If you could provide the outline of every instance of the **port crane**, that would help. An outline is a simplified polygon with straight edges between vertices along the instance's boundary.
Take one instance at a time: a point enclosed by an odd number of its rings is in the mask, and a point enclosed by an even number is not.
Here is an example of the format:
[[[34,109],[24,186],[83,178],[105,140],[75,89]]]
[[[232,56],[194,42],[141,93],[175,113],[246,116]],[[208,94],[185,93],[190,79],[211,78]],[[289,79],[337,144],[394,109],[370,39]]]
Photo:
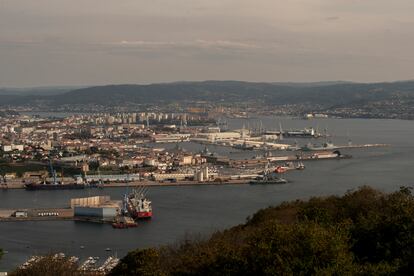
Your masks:
[[[59,185],[59,183],[57,181],[57,176],[56,171],[53,167],[52,163],[52,159],[50,157],[49,160],[49,166],[50,172],[52,176],[53,180],[53,185]]]

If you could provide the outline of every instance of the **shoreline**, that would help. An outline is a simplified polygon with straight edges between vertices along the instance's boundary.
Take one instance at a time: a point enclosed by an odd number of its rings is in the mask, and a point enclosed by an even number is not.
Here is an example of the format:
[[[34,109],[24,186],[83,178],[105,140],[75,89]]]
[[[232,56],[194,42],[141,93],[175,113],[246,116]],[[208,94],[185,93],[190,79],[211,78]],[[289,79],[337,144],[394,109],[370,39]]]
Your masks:
[[[164,187],[179,186],[193,186],[216,185],[242,185],[249,184],[250,179],[233,179],[235,180],[212,181],[203,182],[193,181],[162,182],[154,181],[137,181],[125,183],[112,183],[106,184],[102,187],[91,187],[85,186],[85,188],[79,190],[96,189],[112,188],[123,187],[138,187],[142,186],[151,187],[159,187],[166,186]],[[12,186],[5,187],[4,185],[0,186],[0,190],[8,190],[25,189],[24,183],[13,183]],[[52,190],[44,190],[47,191],[54,191]],[[63,188],[59,190],[64,190]],[[56,189],[57,191],[60,189]]]

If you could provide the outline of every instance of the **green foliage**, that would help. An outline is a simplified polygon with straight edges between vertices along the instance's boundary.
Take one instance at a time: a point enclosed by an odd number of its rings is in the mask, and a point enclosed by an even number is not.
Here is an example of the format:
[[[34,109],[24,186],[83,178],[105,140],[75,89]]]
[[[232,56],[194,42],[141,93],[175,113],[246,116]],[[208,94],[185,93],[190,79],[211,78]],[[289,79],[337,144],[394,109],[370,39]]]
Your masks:
[[[112,271],[110,275],[140,275],[145,276],[156,275],[158,276],[165,275],[160,268],[161,262],[160,258],[159,251],[152,249],[146,249],[142,250],[137,250],[130,252],[116,268]]]
[[[371,210],[364,216],[360,216],[351,231],[354,240],[353,251],[360,260],[372,263],[386,262],[399,264],[401,272],[406,272],[413,271],[414,265],[414,197],[403,188],[401,191],[384,197],[380,199],[376,210]]]
[[[257,230],[248,241],[250,247],[247,253],[248,267],[252,275],[303,274],[320,274],[326,271],[342,274],[352,269],[352,256],[349,251],[346,227],[324,227],[314,223],[281,224],[274,221],[270,221]]]
[[[25,163],[4,163],[0,162],[0,175],[3,176],[8,173],[16,173],[17,177],[22,177],[25,172],[32,171],[38,171],[48,169],[48,167],[44,165],[33,164]]]
[[[52,256],[47,256],[36,262],[26,269],[17,269],[9,275],[13,276],[55,276],[57,275],[62,276],[85,275],[92,275],[90,274],[86,274],[82,273],[82,275],[78,270],[77,265],[71,262],[66,258],[63,259],[59,258],[55,258]]]
[[[300,201],[282,204],[276,207],[270,207],[259,211],[244,224],[215,234],[207,240],[188,240],[179,245],[135,251],[127,255],[113,271],[111,275],[376,275],[407,274],[414,269],[414,198],[409,189],[403,188],[397,192],[387,195],[368,187],[363,187],[355,191],[349,192],[342,197],[334,196],[323,198],[313,198],[306,202]]]
[[[355,191],[351,191],[340,197],[336,196],[284,203],[276,207],[270,207],[259,211],[244,224],[214,234],[208,239],[188,239],[176,245],[131,251],[109,275],[154,275],[159,276],[178,275],[182,276],[187,275],[409,275],[414,269],[414,197],[409,189],[402,187],[400,191],[390,194],[384,194],[368,187],[363,187]],[[80,275],[73,267],[64,262],[59,264],[38,264],[21,274],[13,275]]]

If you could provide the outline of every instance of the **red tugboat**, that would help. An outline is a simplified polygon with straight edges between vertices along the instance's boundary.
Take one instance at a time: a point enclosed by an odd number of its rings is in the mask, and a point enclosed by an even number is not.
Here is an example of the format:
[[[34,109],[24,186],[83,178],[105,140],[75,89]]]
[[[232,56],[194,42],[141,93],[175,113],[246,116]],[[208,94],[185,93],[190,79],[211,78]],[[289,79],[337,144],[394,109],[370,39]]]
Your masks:
[[[127,196],[127,210],[130,216],[135,219],[148,219],[152,218],[152,208],[151,201],[149,201],[146,197],[146,187],[140,187],[142,188],[132,190],[132,193]]]
[[[122,217],[117,217],[113,223],[112,222],[112,226],[113,228],[122,229],[128,228],[137,227],[137,224],[132,218],[124,216],[120,216]]]

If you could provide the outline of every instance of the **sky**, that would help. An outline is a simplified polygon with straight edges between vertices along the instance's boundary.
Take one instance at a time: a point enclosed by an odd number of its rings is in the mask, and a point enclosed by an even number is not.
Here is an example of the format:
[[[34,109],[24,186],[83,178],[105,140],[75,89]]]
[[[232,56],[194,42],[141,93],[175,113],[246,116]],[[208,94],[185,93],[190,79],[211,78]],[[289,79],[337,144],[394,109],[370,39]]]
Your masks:
[[[414,79],[414,0],[213,0],[0,0],[0,87],[56,86],[61,85],[93,85],[131,83],[150,83],[201,80],[234,80],[275,82],[280,81],[293,81],[297,82],[342,80],[364,82],[388,81]]]

